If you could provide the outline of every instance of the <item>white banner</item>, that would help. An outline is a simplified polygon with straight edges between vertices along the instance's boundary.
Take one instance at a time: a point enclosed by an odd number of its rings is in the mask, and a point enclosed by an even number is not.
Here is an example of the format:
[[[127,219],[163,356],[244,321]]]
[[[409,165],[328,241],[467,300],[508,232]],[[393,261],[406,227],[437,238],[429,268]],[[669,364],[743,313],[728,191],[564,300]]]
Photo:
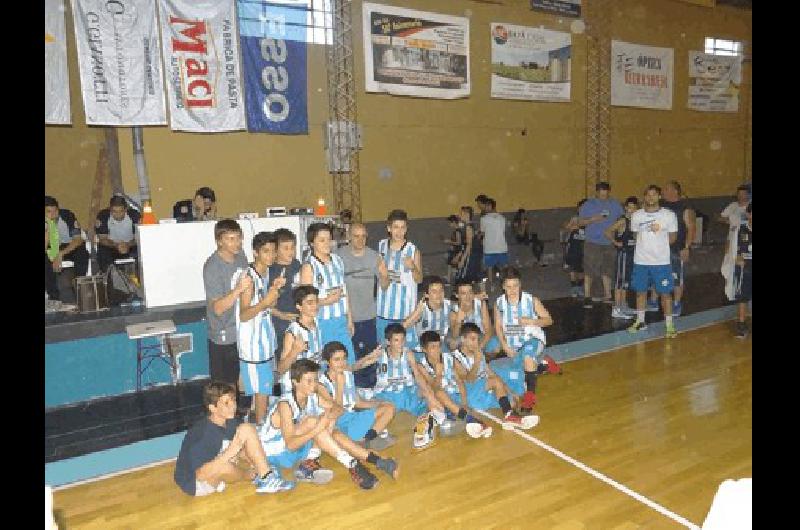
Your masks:
[[[164,64],[167,75],[170,107],[170,125],[172,129],[193,132],[216,132],[245,130],[245,116],[242,91],[237,20],[234,0],[159,0]]]
[[[143,125],[166,125],[166,116],[161,69],[155,6],[152,0],[72,0],[82,93],[87,124],[94,125],[128,126]]]
[[[612,40],[611,53],[611,105],[670,110],[672,106],[674,52],[672,48],[655,47]]]
[[[688,109],[710,112],[737,112],[739,107],[739,94],[741,82],[741,72],[742,56],[721,56],[708,54],[697,51],[689,51],[689,60]]]
[[[45,123],[52,124],[71,124],[71,119],[69,85],[66,44],[65,11],[63,0],[45,0]]]
[[[391,94],[450,99],[467,97],[470,93],[469,52],[469,19],[464,18],[364,2],[363,7],[363,36],[365,55],[366,92],[387,92]]]
[[[491,98],[551,101],[570,101],[571,35],[568,33],[508,24],[491,23],[492,61]]]

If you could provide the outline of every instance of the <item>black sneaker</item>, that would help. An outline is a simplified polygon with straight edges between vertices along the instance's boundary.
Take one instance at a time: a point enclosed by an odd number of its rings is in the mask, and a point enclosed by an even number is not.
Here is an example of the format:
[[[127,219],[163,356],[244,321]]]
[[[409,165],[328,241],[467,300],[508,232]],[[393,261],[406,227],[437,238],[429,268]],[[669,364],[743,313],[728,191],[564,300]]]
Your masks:
[[[583,301],[583,307],[588,309],[593,307],[593,303],[592,298],[588,297],[585,297]]]
[[[748,335],[748,329],[746,323],[741,322],[737,322],[735,338],[741,339],[745,339]]]
[[[395,479],[398,477],[399,471],[399,467],[397,463],[394,459],[390,458],[380,458],[376,464],[377,468],[383,471],[392,478]]]
[[[369,490],[375,487],[378,483],[378,479],[358,461],[354,466],[350,468],[351,479],[362,489]]]

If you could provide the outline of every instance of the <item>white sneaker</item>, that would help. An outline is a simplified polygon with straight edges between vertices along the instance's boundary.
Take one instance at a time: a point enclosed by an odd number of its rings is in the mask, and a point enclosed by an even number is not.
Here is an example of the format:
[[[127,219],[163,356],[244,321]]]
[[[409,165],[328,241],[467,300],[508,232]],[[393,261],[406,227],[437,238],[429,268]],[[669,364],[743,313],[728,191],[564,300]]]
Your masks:
[[[446,418],[446,416],[444,412],[435,410],[430,412],[430,413],[434,420],[437,425],[440,426],[445,422]]]
[[[470,423],[466,425],[466,431],[468,435],[472,438],[487,438],[491,436],[493,431],[491,426],[487,426],[480,423]]]
[[[615,306],[612,310],[611,314],[612,318],[631,319],[635,318],[634,315],[625,312],[622,308]]]
[[[532,415],[522,416],[522,428],[527,430],[532,428],[538,425],[540,419],[538,415]]]

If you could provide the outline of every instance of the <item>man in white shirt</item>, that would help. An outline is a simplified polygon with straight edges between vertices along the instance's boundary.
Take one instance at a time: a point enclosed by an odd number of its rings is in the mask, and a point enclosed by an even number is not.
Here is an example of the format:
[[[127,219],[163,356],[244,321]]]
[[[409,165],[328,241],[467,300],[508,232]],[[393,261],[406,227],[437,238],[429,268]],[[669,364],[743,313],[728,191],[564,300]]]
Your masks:
[[[631,229],[636,235],[636,245],[634,253],[634,263],[630,287],[637,293],[636,308],[637,319],[627,330],[632,333],[646,329],[645,316],[645,305],[648,288],[652,285],[660,296],[666,323],[665,338],[673,338],[677,336],[673,321],[672,310],[672,299],[673,281],[670,257],[670,245],[676,241],[678,229],[677,217],[674,212],[659,205],[662,190],[657,186],[651,185],[646,188],[644,195],[644,208],[633,213],[631,220]]]
[[[484,265],[487,271],[487,288],[491,290],[493,281],[495,277],[500,275],[500,269],[508,265],[509,261],[508,252],[508,248],[505,236],[506,220],[504,216],[496,212],[496,201],[490,198],[486,200],[487,212],[480,217],[480,231],[483,236],[483,241]]]
[[[742,222],[746,220],[746,216],[745,211],[751,200],[750,190],[747,185],[740,185],[737,189],[737,200],[729,204],[722,212],[720,216],[721,221],[729,224],[729,232],[726,240],[725,251],[721,269],[721,273],[726,280],[725,291],[729,298],[733,300],[734,294],[734,279],[733,275],[735,266],[735,261],[737,249],[737,232]]]

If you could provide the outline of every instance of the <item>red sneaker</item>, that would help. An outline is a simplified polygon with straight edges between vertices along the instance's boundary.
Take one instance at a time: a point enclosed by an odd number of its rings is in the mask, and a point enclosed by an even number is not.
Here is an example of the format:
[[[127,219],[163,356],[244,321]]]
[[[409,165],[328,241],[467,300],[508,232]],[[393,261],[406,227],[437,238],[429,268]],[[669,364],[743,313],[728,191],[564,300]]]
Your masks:
[[[531,410],[536,403],[536,397],[534,392],[530,391],[527,391],[523,394],[520,407],[524,410]]]
[[[511,430],[515,427],[522,428],[523,424],[522,418],[513,411],[509,411],[506,415],[502,423],[502,428],[505,430]]]
[[[560,375],[563,372],[559,364],[552,357],[548,355],[544,355],[542,360],[546,361],[548,373]]]

